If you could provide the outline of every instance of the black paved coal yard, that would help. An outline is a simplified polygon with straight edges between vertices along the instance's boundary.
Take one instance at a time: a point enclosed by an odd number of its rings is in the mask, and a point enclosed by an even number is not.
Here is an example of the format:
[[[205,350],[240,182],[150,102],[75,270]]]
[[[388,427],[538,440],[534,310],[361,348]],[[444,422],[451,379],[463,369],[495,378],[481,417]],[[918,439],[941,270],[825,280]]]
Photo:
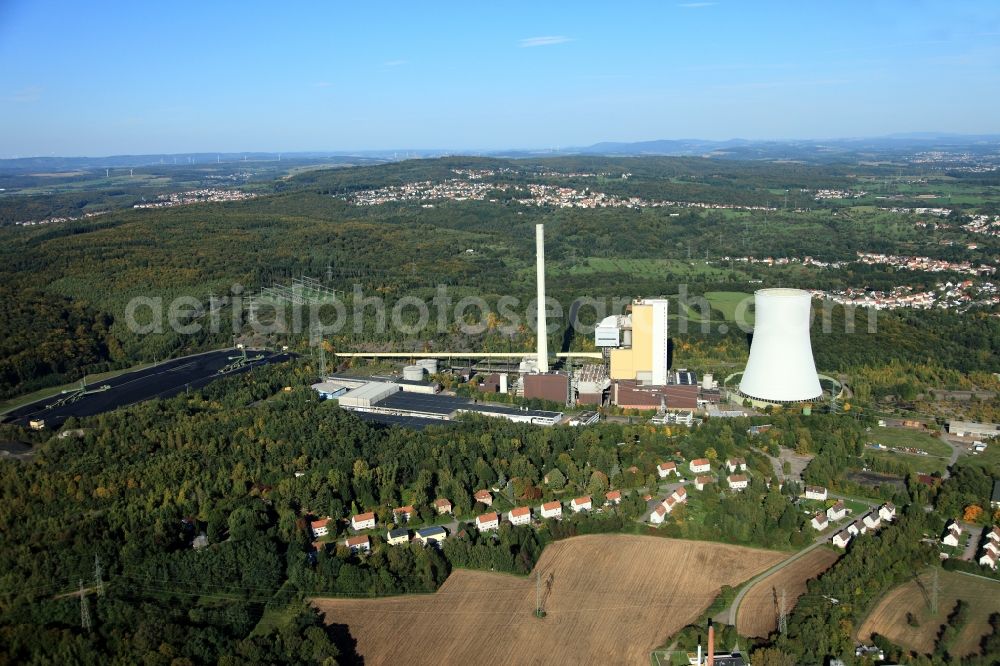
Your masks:
[[[72,402],[54,405],[62,396],[56,395],[14,410],[3,417],[4,422],[11,422],[27,427],[30,420],[43,418],[47,429],[57,428],[70,416],[82,417],[94,415],[150,399],[171,397],[185,390],[199,388],[218,378],[248,371],[252,367],[285,361],[291,358],[291,354],[247,350],[248,358],[263,356],[259,360],[247,362],[246,366],[223,373],[219,372],[234,362],[230,358],[239,355],[233,349],[227,349],[166,361],[151,367],[121,375],[114,378],[87,384],[87,390],[93,390],[105,385],[111,387],[104,391],[87,394]]]

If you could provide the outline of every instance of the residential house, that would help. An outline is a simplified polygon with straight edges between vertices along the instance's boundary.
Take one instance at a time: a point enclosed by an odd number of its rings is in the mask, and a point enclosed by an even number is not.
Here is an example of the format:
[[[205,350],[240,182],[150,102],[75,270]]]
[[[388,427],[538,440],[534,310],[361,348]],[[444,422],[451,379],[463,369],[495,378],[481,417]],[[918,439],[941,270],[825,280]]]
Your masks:
[[[821,531],[828,527],[828,521],[827,516],[825,512],[817,512],[813,517],[810,523],[814,530],[815,529]]]
[[[708,473],[711,469],[709,460],[705,458],[699,458],[691,461],[689,466],[692,473],[699,474]]]
[[[676,464],[673,462],[665,462],[658,465],[657,470],[659,478],[666,478],[670,474],[678,475]]]
[[[704,490],[705,486],[714,482],[714,477],[706,475],[698,475],[695,480],[695,486],[698,491]]]
[[[359,536],[348,537],[345,541],[345,545],[352,553],[365,552],[370,552],[371,549],[369,537],[366,535],[357,535]]]
[[[731,458],[727,459],[726,464],[729,472],[734,473],[738,471],[746,471],[747,467],[745,458],[739,457],[735,458]]]
[[[686,502],[687,496],[686,490],[684,487],[680,487],[675,489],[671,496],[677,502]]]
[[[650,520],[655,524],[662,523],[666,516],[672,512],[679,502],[672,495],[656,506],[650,516]]]
[[[410,539],[408,528],[395,528],[387,532],[387,541],[389,545],[397,545],[409,543]]]
[[[616,505],[620,504],[622,496],[620,490],[614,490],[606,493],[606,505]]]
[[[846,517],[848,510],[845,504],[841,499],[826,509],[827,516],[830,521],[838,521]]]
[[[997,563],[1000,558],[996,552],[986,549],[979,559],[979,564],[982,566],[986,566],[995,571],[997,568]]]
[[[411,505],[406,505],[406,506],[395,508],[393,511],[394,518],[396,522],[409,522],[411,518],[416,512],[415,508]]]
[[[540,511],[542,518],[554,518],[558,519],[561,518],[562,512],[561,503],[558,501],[551,501],[541,505],[541,511]]]
[[[878,511],[879,517],[886,522],[893,522],[896,512],[895,506],[891,502],[887,502],[880,507]]]
[[[476,525],[479,530],[482,531],[497,529],[499,525],[499,519],[496,512],[492,512],[480,515],[476,519]]]
[[[732,474],[727,477],[727,482],[730,489],[734,490],[741,491],[747,488],[749,484],[749,480],[747,476],[742,474]]]
[[[881,526],[881,521],[878,513],[874,511],[865,515],[862,520],[866,528],[873,531],[878,530]]]
[[[512,525],[525,525],[530,524],[531,518],[531,511],[530,507],[517,507],[508,512],[508,518]]]
[[[946,528],[945,534],[942,539],[942,543],[947,546],[958,547],[960,538],[962,534],[962,530],[956,521],[950,521]]]
[[[326,536],[329,532],[329,527],[332,520],[329,516],[328,517],[313,521],[310,523],[310,527],[313,537],[317,539],[321,537]]]
[[[995,525],[990,532],[986,533],[986,538],[995,543],[1000,544],[1000,526]]]
[[[371,512],[368,512],[356,515],[351,518],[351,528],[357,531],[374,528],[376,523],[375,513]]]
[[[828,496],[828,492],[825,487],[811,486],[807,486],[805,489],[805,498],[809,499],[825,501]]]
[[[578,513],[582,511],[589,511],[592,507],[591,496],[584,496],[582,497],[574,498],[569,505],[574,512]]]
[[[842,549],[846,548],[852,537],[851,533],[845,530],[834,535],[832,542],[835,546]]]
[[[448,514],[452,514],[452,505],[450,501],[446,499],[442,498],[437,498],[433,503],[433,505],[439,515]]]
[[[863,522],[859,519],[850,524],[846,530],[854,536],[858,536],[865,533],[867,531]]]
[[[447,534],[446,530],[440,526],[433,526],[420,529],[416,531],[416,538],[422,545],[434,544],[438,544],[446,538]]]
[[[474,496],[474,500],[479,503],[483,504],[486,506],[492,506],[493,500],[493,496],[489,491],[484,489],[475,492]]]

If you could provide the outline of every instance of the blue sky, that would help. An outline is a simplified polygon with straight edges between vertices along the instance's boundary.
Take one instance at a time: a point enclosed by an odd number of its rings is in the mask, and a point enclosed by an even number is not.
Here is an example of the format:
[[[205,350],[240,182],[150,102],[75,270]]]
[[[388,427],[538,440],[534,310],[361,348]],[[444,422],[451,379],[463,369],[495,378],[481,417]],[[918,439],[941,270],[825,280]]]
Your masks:
[[[47,2],[43,0],[0,0],[0,157],[35,155],[97,155],[158,152],[342,150],[423,148],[478,149],[555,147],[664,138],[824,138],[924,131],[1000,134],[1000,2],[843,1],[610,3],[606,2],[403,3]]]

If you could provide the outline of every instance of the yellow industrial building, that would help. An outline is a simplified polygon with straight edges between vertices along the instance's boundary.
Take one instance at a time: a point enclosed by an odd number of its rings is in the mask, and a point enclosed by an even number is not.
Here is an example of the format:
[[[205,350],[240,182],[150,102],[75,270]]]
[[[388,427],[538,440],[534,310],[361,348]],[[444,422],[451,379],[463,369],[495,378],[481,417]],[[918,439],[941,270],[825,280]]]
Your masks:
[[[595,329],[595,344],[602,348],[608,348],[611,380],[630,380],[652,385],[667,385],[668,359],[668,299],[642,299],[632,302],[630,314],[605,318]]]

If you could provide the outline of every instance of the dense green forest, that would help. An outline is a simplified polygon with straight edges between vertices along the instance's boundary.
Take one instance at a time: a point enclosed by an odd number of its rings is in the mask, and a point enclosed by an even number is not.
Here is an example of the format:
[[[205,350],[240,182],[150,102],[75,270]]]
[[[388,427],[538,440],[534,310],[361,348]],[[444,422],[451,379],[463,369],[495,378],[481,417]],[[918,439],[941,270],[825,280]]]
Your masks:
[[[319,620],[300,600],[309,595],[378,595],[433,591],[454,567],[484,568],[526,574],[549,541],[590,532],[647,530],[635,520],[646,507],[633,490],[656,485],[655,465],[679,453],[683,458],[743,455],[758,475],[771,474],[766,454],[787,445],[840,458],[856,453],[866,426],[864,421],[836,416],[773,416],[767,437],[749,437],[746,419],[712,421],[697,430],[672,432],[641,425],[604,424],[590,428],[538,428],[501,421],[476,419],[418,432],[370,427],[330,402],[316,402],[309,387],[313,371],[302,361],[217,381],[197,392],[65,424],[69,437],[55,437],[41,445],[31,463],[0,459],[0,522],[6,546],[0,553],[0,645],[8,663],[36,658],[102,663],[108,653],[121,662],[169,663],[176,658],[197,663],[253,659],[308,662],[327,657],[349,659],[350,640],[313,630]],[[500,485],[518,503],[619,488],[627,493],[620,507],[592,516],[577,516],[540,529],[503,527],[495,540],[468,528],[439,551],[416,546],[386,549],[376,534],[374,554],[361,559],[339,546],[313,554],[307,522],[311,516],[332,515],[339,537],[346,533],[345,518],[361,510],[374,510],[381,524],[392,523],[391,507],[412,502],[424,520],[433,520],[430,501],[448,496],[463,521],[486,509],[471,498],[476,489]],[[806,517],[792,508],[795,483],[781,491],[756,483],[750,492],[717,498],[710,492],[695,520],[651,532],[784,549],[799,546],[809,538]],[[80,627],[79,581],[84,584],[92,630]],[[837,472],[820,468],[811,475],[835,485]],[[95,557],[102,567],[103,596],[96,592]],[[205,533],[210,545],[199,550],[190,547],[198,533]]]
[[[532,346],[525,319],[534,293],[533,224],[546,223],[550,296],[567,307],[576,298],[614,299],[726,290],[750,292],[759,286],[795,286],[821,289],[910,287],[919,291],[962,275],[899,270],[853,263],[843,268],[765,267],[723,259],[735,256],[815,257],[827,261],[851,261],[857,250],[919,254],[947,260],[993,261],[1000,251],[997,241],[981,234],[974,249],[967,248],[971,236],[953,223],[932,231],[914,226],[914,218],[865,206],[847,208],[812,200],[801,188],[848,187],[859,171],[857,167],[750,163],[689,158],[578,158],[527,160],[448,158],[339,169],[310,170],[269,184],[264,196],[251,201],[149,210],[118,209],[90,220],[36,227],[0,229],[0,331],[5,332],[0,375],[0,398],[76,379],[82,375],[230,343],[231,329],[180,336],[168,328],[161,333],[135,334],[126,324],[125,309],[132,297],[193,297],[207,306],[210,297],[245,296],[301,276],[315,277],[342,294],[351,313],[356,293],[384,298],[389,308],[405,296],[431,300],[438,285],[447,285],[453,304],[466,296],[482,297],[493,309],[504,295],[519,299],[520,326],[511,331],[488,330],[480,335],[460,334],[454,325],[439,331],[436,309],[425,328],[407,332],[378,329],[372,317],[363,315],[357,331],[351,324],[330,339],[335,350],[387,344],[401,348],[509,350]],[[930,363],[963,371],[1000,371],[995,351],[1000,345],[1000,319],[973,313],[895,311],[880,313],[878,334],[846,335],[838,324],[831,334],[814,335],[818,363],[826,371],[837,371],[891,361]],[[594,188],[616,195],[755,205],[787,188],[797,200],[771,211],[652,208],[583,209],[525,206],[515,202],[443,201],[430,208],[400,203],[358,207],[343,198],[352,191],[424,180],[441,182],[469,168],[494,170],[497,184],[534,182]],[[738,365],[747,353],[742,331],[694,328],[677,339],[703,348],[721,347],[721,360]],[[303,347],[308,332],[270,338],[269,342]],[[551,348],[560,343],[567,322],[550,322]],[[608,173],[599,180],[558,174]],[[223,305],[223,321],[232,313]]]

